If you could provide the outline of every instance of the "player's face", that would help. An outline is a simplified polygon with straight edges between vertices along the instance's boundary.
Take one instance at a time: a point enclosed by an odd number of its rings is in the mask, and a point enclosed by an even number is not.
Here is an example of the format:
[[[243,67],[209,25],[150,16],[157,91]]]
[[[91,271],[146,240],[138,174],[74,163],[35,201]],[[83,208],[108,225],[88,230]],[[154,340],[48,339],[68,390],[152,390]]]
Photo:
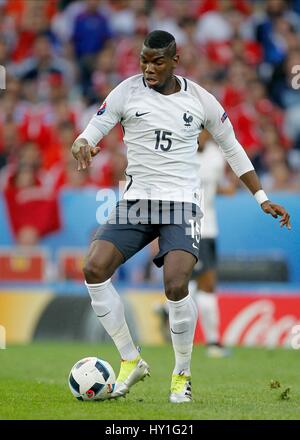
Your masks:
[[[143,48],[140,57],[140,65],[146,82],[149,87],[154,89],[160,91],[167,87],[170,80],[172,80],[173,72],[178,62],[178,56],[171,57],[168,53],[166,49],[151,49],[147,47],[143,46]]]

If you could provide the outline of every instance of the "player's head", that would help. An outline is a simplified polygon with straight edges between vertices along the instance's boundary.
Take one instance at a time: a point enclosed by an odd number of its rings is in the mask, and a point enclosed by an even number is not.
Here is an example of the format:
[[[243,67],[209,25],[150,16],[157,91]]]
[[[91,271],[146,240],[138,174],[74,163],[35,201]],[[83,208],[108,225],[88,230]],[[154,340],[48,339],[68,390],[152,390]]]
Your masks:
[[[140,65],[146,81],[149,87],[158,90],[162,89],[168,81],[172,78],[174,69],[176,68],[179,58],[176,52],[176,44],[174,36],[165,31],[157,30],[148,34],[144,41],[144,43],[140,57]]]

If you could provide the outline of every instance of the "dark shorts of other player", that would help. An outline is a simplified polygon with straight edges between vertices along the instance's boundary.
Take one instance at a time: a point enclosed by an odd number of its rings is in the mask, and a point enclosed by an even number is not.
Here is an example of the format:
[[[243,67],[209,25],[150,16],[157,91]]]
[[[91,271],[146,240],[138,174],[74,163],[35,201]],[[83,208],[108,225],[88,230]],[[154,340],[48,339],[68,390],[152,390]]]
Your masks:
[[[128,200],[122,199],[118,203],[110,215],[107,223],[98,228],[93,240],[105,240],[113,243],[122,254],[125,262],[157,237],[159,238],[159,251],[153,260],[157,267],[161,267],[164,262],[164,256],[169,252],[173,250],[183,250],[192,254],[198,259],[200,236],[200,222],[202,215],[200,208],[195,204],[184,202],[170,202],[155,200]]]
[[[200,275],[209,270],[215,270],[217,265],[216,239],[212,238],[202,238],[200,244],[198,259],[193,271],[192,278],[194,278]]]

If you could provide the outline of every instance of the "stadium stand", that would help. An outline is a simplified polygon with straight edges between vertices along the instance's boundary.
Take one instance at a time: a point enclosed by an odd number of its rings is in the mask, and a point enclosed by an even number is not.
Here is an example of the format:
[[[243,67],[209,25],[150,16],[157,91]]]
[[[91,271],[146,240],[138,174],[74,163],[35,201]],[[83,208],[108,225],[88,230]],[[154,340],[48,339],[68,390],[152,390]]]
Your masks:
[[[292,66],[300,66],[300,0],[279,1],[237,0],[189,0],[188,11],[184,0],[43,0],[0,0],[0,64],[6,68],[6,88],[0,92],[0,185],[2,194],[0,198],[0,246],[12,246],[11,256],[17,255],[14,246],[28,244],[47,248],[51,265],[56,265],[55,277],[80,279],[77,269],[70,272],[72,253],[62,259],[62,248],[86,248],[97,226],[96,211],[98,206],[95,198],[98,189],[117,187],[124,178],[126,155],[120,127],[116,127],[101,143],[102,151],[88,172],[79,174],[70,155],[70,145],[112,88],[128,76],[139,72],[139,50],[144,37],[149,31],[159,28],[171,31],[178,42],[181,59],[178,74],[191,78],[212,92],[225,107],[235,127],[237,136],[252,160],[268,192],[281,191],[294,200],[300,193],[300,140],[299,117],[300,113],[299,82],[293,75]],[[233,256],[234,273],[227,270],[225,277],[237,278],[238,264],[244,273],[243,258],[238,263],[232,250],[239,251],[261,254],[262,231],[254,241],[252,225],[242,217],[244,232],[232,237],[229,221],[224,214],[224,202],[220,199],[219,210],[221,222],[220,251],[223,257]],[[284,246],[283,259],[276,276],[293,281],[300,281],[295,239],[288,249],[281,239],[271,238],[267,221],[262,228],[266,264],[274,265],[270,250],[276,253]],[[146,264],[149,254],[146,250],[127,264],[128,269],[120,269],[120,278],[132,282],[141,280],[135,273]],[[251,201],[242,195],[236,201],[252,212]],[[253,267],[252,277],[260,279],[261,266]],[[296,209],[297,202],[293,200],[291,210]],[[220,277],[225,269],[224,259]],[[93,27],[93,19],[100,25]]]

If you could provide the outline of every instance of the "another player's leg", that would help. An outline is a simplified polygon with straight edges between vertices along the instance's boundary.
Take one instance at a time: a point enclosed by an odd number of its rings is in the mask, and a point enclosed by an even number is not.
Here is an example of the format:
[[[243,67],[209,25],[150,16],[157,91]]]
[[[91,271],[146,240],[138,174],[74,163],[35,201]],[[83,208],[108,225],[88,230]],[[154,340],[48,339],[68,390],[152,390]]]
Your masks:
[[[195,328],[198,314],[196,306],[193,299],[188,290],[188,285],[192,270],[196,260],[194,256],[188,252],[180,250],[175,250],[168,253],[164,259],[164,277],[165,291],[168,301],[170,330],[175,357],[175,365],[172,376],[170,396],[169,399],[171,403],[183,403],[192,401],[191,386],[191,360]]]
[[[114,272],[124,262],[124,257],[114,244],[108,241],[102,240],[94,240],[89,250],[84,269],[84,273],[88,290],[92,300],[92,306],[101,323],[114,342],[120,354],[122,360],[120,370],[112,397],[116,397],[124,395],[128,392],[130,387],[143,378],[149,373],[149,368],[145,361],[142,360],[138,351],[132,339],[125,319],[124,308],[123,304],[110,279]]]
[[[195,297],[197,305],[207,347],[207,355],[210,357],[224,357],[230,354],[229,350],[222,346],[220,342],[220,331],[219,327],[220,323],[218,299],[216,293],[216,278],[217,280],[216,270],[213,268],[200,273],[196,278],[197,290]]]

